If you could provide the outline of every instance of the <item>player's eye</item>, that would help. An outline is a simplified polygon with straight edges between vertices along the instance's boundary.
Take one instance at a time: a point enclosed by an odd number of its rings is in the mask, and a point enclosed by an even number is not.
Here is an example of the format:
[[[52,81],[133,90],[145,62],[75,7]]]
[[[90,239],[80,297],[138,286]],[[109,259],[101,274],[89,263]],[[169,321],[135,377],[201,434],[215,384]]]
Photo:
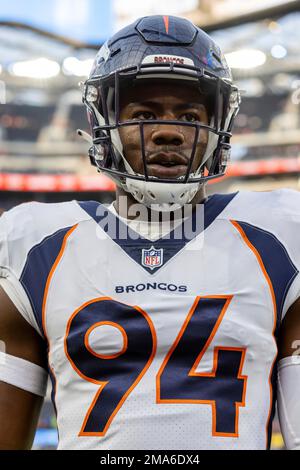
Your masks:
[[[154,113],[153,112],[144,110],[145,111],[138,111],[133,114],[132,119],[139,120],[151,120],[156,118]]]
[[[201,121],[201,116],[196,113],[189,112],[182,114],[180,117],[180,119],[188,122],[192,122]]]

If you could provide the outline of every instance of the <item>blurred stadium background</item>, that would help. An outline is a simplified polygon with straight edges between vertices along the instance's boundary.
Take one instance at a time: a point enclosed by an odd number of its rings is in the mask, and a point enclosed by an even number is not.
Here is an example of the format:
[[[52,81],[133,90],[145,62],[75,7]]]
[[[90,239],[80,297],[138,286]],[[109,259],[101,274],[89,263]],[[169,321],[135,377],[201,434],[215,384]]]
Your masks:
[[[243,102],[235,126],[231,164],[226,177],[208,186],[210,192],[242,190],[268,190],[281,187],[300,189],[300,106],[300,1],[254,0],[164,0],[162,9],[159,0],[63,0],[15,0],[11,2],[0,0],[0,209],[5,210],[22,202],[33,200],[54,202],[75,199],[97,199],[104,202],[112,201],[114,185],[105,177],[97,174],[88,162],[87,147],[76,135],[76,128],[88,129],[78,83],[87,77],[96,50],[116,30],[140,16],[151,14],[172,14],[189,18],[212,35],[222,48],[233,71],[235,80],[243,92]],[[34,445],[35,449],[55,449],[57,441],[55,418],[49,394],[44,405]],[[272,449],[284,448],[277,419],[274,419]]]

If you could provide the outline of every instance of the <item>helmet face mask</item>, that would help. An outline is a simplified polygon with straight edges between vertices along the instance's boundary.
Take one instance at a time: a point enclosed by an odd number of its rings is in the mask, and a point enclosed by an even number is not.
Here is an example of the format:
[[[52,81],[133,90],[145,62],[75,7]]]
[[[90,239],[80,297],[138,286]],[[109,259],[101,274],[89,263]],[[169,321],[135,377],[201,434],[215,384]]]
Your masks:
[[[99,51],[90,77],[84,85],[83,100],[87,108],[93,142],[90,152],[91,161],[100,171],[105,173],[139,201],[147,205],[154,204],[177,204],[182,205],[190,201],[203,182],[224,175],[229,157],[231,130],[234,118],[238,111],[240,99],[238,89],[231,83],[229,70],[225,62],[218,61],[215,69],[195,60],[196,40],[211,54],[212,41],[206,34],[186,20],[170,17],[170,24],[175,24],[175,30],[181,30],[181,39],[186,27],[189,36],[194,31],[193,44],[186,45],[175,43],[176,35],[172,35],[172,48],[163,40],[161,44],[145,44],[145,39],[139,32],[137,26],[143,21],[147,23],[147,18],[138,21],[119,33]],[[197,120],[192,122],[179,120],[139,119],[122,121],[120,117],[122,96],[128,88],[158,81],[175,83],[185,87],[192,87],[198,90],[200,96],[205,98],[209,120],[205,123]],[[148,173],[147,164],[147,149],[145,135],[152,124],[158,125],[179,126],[193,135],[186,173],[176,178],[159,178]],[[132,168],[124,152],[120,134],[125,127],[131,130],[139,128],[142,169],[138,172]],[[128,30],[132,32],[130,39],[132,48],[132,38],[139,47],[139,54],[132,54],[130,62],[127,57],[126,40]],[[162,17],[147,17],[153,26],[151,34],[160,31]],[[196,168],[194,164],[199,145],[203,144],[203,135],[207,136],[201,161]],[[172,55],[164,53],[166,49],[171,50]],[[146,24],[145,31],[151,30]],[[162,37],[169,40],[168,34]],[[122,48],[126,47],[122,55]]]

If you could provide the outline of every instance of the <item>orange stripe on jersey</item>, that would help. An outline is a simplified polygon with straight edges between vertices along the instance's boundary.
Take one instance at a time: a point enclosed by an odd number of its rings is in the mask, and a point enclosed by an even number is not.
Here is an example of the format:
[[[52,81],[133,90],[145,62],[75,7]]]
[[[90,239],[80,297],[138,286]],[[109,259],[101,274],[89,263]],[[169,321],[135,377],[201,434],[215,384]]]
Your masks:
[[[90,353],[99,358],[108,360],[109,359],[114,359],[125,353],[127,349],[128,343],[128,338],[126,333],[123,327],[120,325],[114,322],[108,321],[104,321],[96,323],[89,328],[85,334],[84,341],[85,346]],[[121,351],[117,353],[109,355],[105,355],[103,354],[97,353],[90,347],[89,342],[88,340],[89,336],[94,329],[104,325],[106,325],[111,326],[118,329],[121,333],[123,337],[123,346]]]
[[[64,253],[67,243],[69,237],[73,232],[77,228],[78,224],[76,224],[68,231],[64,237],[62,245],[59,253],[50,271],[46,282],[44,294],[43,298],[42,311],[42,322],[43,332],[48,345],[48,364],[54,379],[54,384],[53,397],[55,403],[55,399],[57,387],[57,381],[54,369],[50,364],[49,358],[50,352],[50,342],[47,334],[46,327],[46,307],[50,284],[55,271]]]
[[[247,237],[244,231],[240,225],[235,220],[231,220],[232,225],[237,229],[245,243],[255,255],[265,278],[269,287],[273,305],[273,325],[272,334],[277,349],[277,345],[275,335],[277,315],[277,310],[276,299],[273,286],[270,278],[267,272],[262,259],[258,251],[250,241]],[[277,352],[273,361],[270,371],[269,378],[268,377],[270,392],[270,405],[266,427],[266,448],[268,444],[268,428],[272,410],[273,402],[273,389],[271,381],[274,367],[277,357],[278,352]]]
[[[169,34],[169,16],[163,16],[165,28],[167,34]]]
[[[75,229],[77,228],[78,224],[76,224],[68,231],[64,237],[62,245],[59,253],[52,267],[48,276],[46,284],[43,298],[42,311],[42,320],[43,330],[45,337],[49,344],[49,342],[46,330],[46,307],[49,290],[50,285],[55,271],[65,251],[68,239]]]

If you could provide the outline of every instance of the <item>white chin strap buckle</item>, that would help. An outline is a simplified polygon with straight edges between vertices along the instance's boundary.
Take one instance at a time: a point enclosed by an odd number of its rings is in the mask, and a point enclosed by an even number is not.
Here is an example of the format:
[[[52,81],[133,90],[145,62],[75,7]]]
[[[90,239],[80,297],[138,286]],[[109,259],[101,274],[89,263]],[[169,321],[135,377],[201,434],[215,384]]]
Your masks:
[[[125,190],[133,195],[134,198],[140,203],[154,210],[163,212],[167,211],[180,209],[184,205],[190,203],[199,189],[200,185],[199,183],[177,184],[157,182],[148,182],[140,180],[132,180],[127,177]]]

